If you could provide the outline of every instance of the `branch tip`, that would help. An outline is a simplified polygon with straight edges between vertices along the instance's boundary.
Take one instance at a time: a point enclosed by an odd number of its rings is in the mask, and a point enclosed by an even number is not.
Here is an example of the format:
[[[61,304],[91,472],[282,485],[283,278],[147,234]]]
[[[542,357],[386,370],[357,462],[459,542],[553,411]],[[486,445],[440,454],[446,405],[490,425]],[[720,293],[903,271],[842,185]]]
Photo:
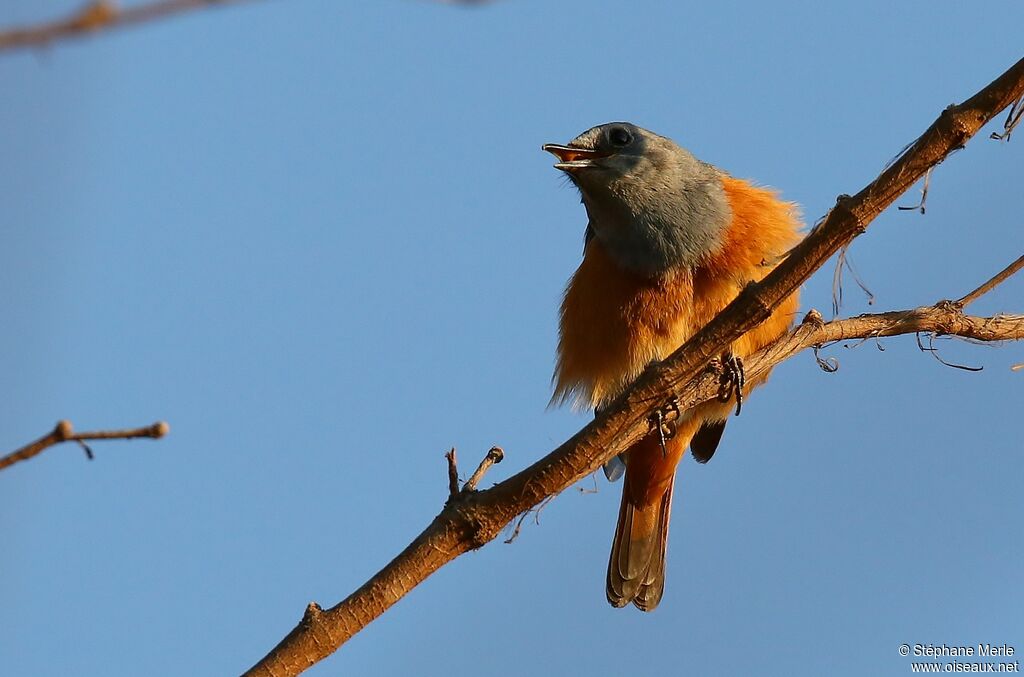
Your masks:
[[[68,420],[65,419],[58,422],[52,434],[56,439],[58,441],[64,441],[69,439],[73,436],[74,432],[72,423]]]
[[[956,304],[959,308],[963,308],[990,291],[1024,267],[1024,255],[1022,255],[1008,266],[984,283],[957,301]]]
[[[457,463],[456,448],[452,447],[445,455],[447,461],[448,473],[449,495],[449,501],[458,497],[460,493]]]
[[[315,601],[309,603],[306,608],[303,615],[303,621],[308,623],[316,619],[322,615],[323,611],[322,607]]]
[[[468,481],[464,485],[463,491],[475,491],[480,481],[492,465],[499,463],[504,459],[504,453],[502,447],[494,446],[488,452]]]
[[[809,325],[820,326],[824,325],[824,319],[820,312],[812,308],[805,315],[801,322],[802,325]]]

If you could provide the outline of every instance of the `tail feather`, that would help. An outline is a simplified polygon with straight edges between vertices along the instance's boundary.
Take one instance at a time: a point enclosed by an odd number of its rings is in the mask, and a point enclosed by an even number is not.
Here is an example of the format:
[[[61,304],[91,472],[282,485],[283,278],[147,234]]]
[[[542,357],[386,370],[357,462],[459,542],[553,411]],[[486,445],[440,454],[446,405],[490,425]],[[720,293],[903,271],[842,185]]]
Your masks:
[[[671,512],[671,506],[674,482],[669,484],[661,503],[659,513],[660,517],[659,526],[658,550],[653,556],[648,571],[633,603],[643,611],[651,611],[659,605],[664,592],[668,529]]]
[[[621,607],[631,602],[643,611],[651,611],[657,606],[663,596],[664,586],[666,550],[674,481],[674,477],[668,484],[660,500],[645,506],[636,506],[629,500],[628,492],[624,490],[609,562],[606,591],[608,600],[614,607]]]

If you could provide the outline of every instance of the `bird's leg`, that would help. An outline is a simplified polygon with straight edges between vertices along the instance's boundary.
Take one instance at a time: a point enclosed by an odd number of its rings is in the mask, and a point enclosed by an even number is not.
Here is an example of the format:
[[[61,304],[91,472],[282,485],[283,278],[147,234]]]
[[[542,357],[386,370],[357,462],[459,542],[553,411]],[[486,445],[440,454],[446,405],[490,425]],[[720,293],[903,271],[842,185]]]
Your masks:
[[[663,458],[667,457],[666,438],[664,427],[664,415],[662,410],[660,409],[654,411],[652,424],[656,427],[658,433],[660,446],[662,452]]]
[[[657,431],[661,450],[664,458],[668,456],[666,442],[675,436],[677,428],[676,424],[680,415],[679,402],[677,397],[673,396],[667,404],[655,410],[649,418],[650,432]]]
[[[742,358],[728,351],[722,355],[723,372],[720,378],[720,388],[718,398],[720,402],[728,402],[735,392],[736,404],[736,415],[740,415],[743,399],[743,388],[745,384],[745,372]]]

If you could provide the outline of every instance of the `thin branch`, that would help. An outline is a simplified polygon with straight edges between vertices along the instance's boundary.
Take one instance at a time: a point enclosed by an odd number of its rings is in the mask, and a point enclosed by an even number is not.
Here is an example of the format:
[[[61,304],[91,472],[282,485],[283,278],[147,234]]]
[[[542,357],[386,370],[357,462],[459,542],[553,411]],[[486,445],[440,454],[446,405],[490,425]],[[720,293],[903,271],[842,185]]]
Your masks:
[[[145,427],[122,430],[98,431],[75,433],[71,423],[66,420],[61,420],[51,432],[0,459],[0,470],[19,462],[32,458],[48,448],[64,442],[77,442],[86,452],[88,458],[92,460],[92,451],[84,441],[93,440],[148,438],[157,439],[166,435],[170,431],[167,423],[161,421]]]
[[[494,446],[488,452],[470,478],[465,484],[463,490],[466,491],[475,491],[479,482],[490,468],[493,465],[500,463],[504,458],[504,453],[502,447]]]
[[[104,31],[126,27],[152,21],[188,11],[249,1],[245,0],[162,0],[121,9],[112,0],[95,0],[66,17],[37,25],[0,31],[0,51],[32,47],[44,47],[59,39],[78,38]]]
[[[729,306],[667,359],[648,368],[626,392],[574,436],[529,467],[489,489],[467,495],[464,499],[447,505],[425,530],[399,555],[350,596],[332,608],[313,614],[307,612],[299,624],[246,675],[273,677],[298,674],[330,654],[443,565],[466,552],[493,540],[518,515],[578,482],[646,434],[650,412],[675,395],[684,409],[718,395],[718,376],[705,368],[712,359],[765,319],[839,249],[865,230],[870,222],[934,166],[961,147],[988,122],[1024,93],[1024,58],[967,101],[945,109],[936,121],[870,184],[853,197],[842,195],[824,220],[761,282],[748,285]],[[828,341],[854,337],[892,335],[893,327],[969,336],[978,340],[1006,340],[1024,337],[1024,316],[966,317],[953,305],[931,308],[855,318],[829,323],[808,322],[771,347],[781,351],[746,360],[751,378],[785,357],[784,341],[798,341],[787,354]]]
[[[121,8],[112,0],[94,0],[65,17],[36,25],[0,30],[0,51],[37,47],[46,47],[59,40],[80,38],[101,32],[147,23],[193,10],[243,3],[253,0],[157,0],[153,2]],[[489,0],[441,0],[445,4],[470,6],[485,4]]]
[[[455,500],[460,494],[456,450],[453,446],[445,455],[447,462],[448,472],[449,500]]]
[[[449,498],[446,505],[454,501],[461,501],[477,490],[477,485],[492,466],[503,461],[504,453],[501,447],[494,446],[487,453],[471,476],[460,489],[459,484],[456,449],[452,447],[445,455],[447,461],[448,471]]]
[[[1018,259],[980,286],[957,301],[957,305],[961,308],[965,307],[983,295],[987,293],[1024,267],[1024,254]]]

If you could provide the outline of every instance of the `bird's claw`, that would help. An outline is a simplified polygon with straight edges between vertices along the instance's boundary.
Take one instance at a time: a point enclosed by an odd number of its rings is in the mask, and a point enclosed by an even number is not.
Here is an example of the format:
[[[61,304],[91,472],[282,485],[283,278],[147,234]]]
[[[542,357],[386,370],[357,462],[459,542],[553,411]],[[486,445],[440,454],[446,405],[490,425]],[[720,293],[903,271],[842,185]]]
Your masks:
[[[677,429],[676,424],[680,415],[680,411],[678,398],[673,396],[667,404],[655,410],[649,418],[650,432],[657,432],[663,457],[668,457],[666,442],[675,436]]]
[[[743,389],[745,385],[745,371],[742,359],[731,352],[727,352],[722,357],[723,374],[719,377],[720,387],[718,398],[720,402],[728,402],[735,393],[736,403],[735,415],[739,415],[742,409],[743,397]]]

